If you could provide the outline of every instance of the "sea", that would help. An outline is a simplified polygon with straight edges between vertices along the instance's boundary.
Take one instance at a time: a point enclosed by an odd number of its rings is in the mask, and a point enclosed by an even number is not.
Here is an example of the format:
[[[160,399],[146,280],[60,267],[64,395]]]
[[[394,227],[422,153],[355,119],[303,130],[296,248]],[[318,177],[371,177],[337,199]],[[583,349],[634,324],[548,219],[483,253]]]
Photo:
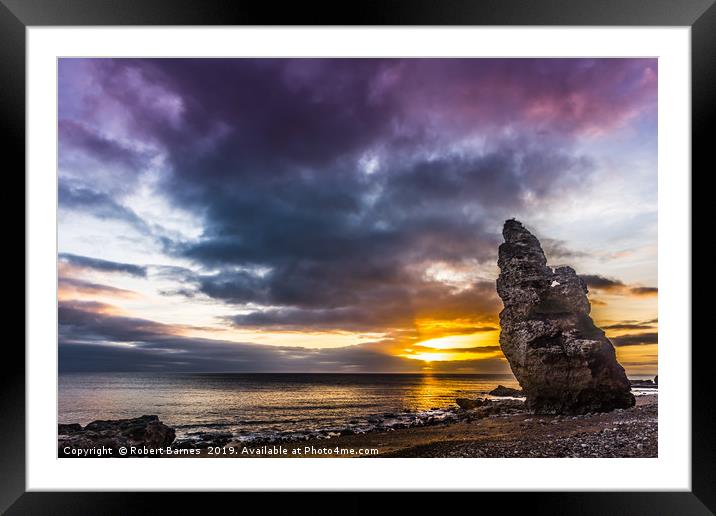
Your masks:
[[[498,385],[520,388],[513,375],[485,374],[298,374],[178,373],[60,373],[59,378],[58,423],[79,423],[83,425],[98,419],[120,419],[137,417],[141,415],[158,415],[161,421],[175,429],[178,441],[206,440],[207,435],[219,435],[234,441],[272,441],[319,437],[329,438],[342,433],[362,433],[379,428],[385,430],[456,418],[456,397],[491,397],[487,394]]]

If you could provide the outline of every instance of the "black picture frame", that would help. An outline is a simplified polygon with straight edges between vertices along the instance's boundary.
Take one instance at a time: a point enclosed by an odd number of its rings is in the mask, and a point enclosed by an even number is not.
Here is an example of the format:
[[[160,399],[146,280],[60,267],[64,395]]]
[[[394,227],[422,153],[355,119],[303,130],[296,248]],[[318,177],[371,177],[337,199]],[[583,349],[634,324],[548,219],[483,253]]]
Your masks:
[[[716,0],[394,0],[354,2],[288,2],[280,5],[272,1],[145,0],[0,0],[0,109],[4,162],[14,162],[13,175],[25,167],[25,31],[30,26],[137,25],[520,25],[633,26],[691,26],[692,120],[692,179],[700,168],[702,175],[714,170],[708,128],[713,129],[716,109]],[[239,510],[260,502],[247,493],[213,493],[211,502],[205,500],[209,493],[126,493],[26,492],[25,483],[25,360],[23,351],[17,348],[4,365],[0,397],[0,509],[9,514],[130,514],[146,512],[157,504],[165,512],[186,513],[232,503],[241,496]],[[713,514],[716,510],[716,479],[713,411],[714,387],[709,377],[713,363],[707,359],[709,346],[692,346],[692,488],[691,492],[545,493],[469,493],[470,500],[461,500],[480,510],[488,510],[486,503],[493,507],[528,507],[531,514]],[[341,503],[342,511],[362,513],[383,505],[376,494],[353,494]],[[294,513],[303,507],[321,513],[313,499],[301,494],[271,494],[271,506],[283,502],[290,504]],[[401,502],[403,512],[430,507],[422,493]],[[443,494],[454,504],[456,494]],[[324,504],[325,510],[331,510],[331,504]]]

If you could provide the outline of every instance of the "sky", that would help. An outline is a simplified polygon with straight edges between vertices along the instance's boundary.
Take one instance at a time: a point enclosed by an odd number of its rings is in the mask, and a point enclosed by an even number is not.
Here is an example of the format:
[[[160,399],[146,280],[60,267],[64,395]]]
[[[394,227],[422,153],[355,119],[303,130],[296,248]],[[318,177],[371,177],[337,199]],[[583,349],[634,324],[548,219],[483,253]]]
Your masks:
[[[59,60],[58,93],[59,176],[59,366],[61,371],[400,372],[510,373],[498,344],[501,302],[495,290],[497,252],[505,219],[516,217],[540,239],[550,265],[571,264],[587,282],[594,320],[610,337],[628,375],[657,373],[657,60],[645,59],[73,59]]]

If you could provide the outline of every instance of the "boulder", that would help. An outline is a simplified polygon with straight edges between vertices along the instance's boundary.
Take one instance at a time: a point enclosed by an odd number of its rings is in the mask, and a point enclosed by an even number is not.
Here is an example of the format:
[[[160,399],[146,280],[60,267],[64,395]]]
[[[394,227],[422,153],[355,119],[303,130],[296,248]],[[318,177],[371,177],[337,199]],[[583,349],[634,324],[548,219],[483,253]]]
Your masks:
[[[524,396],[523,391],[518,389],[509,388],[499,384],[496,388],[489,392],[490,395],[498,397],[519,397]]]
[[[100,420],[92,422],[82,428],[79,424],[58,424],[58,446],[59,456],[68,456],[67,448],[74,449],[109,448],[115,452],[121,447],[136,447],[159,448],[171,445],[175,438],[175,431],[161,422],[157,415],[145,415],[137,418],[116,420]]]
[[[68,435],[76,433],[82,431],[81,425],[77,423],[71,424],[58,424],[58,434],[63,435]]]
[[[488,417],[494,415],[504,415],[522,413],[525,411],[525,403],[520,400],[494,400],[486,403],[471,412],[471,415],[478,418]]]
[[[456,404],[464,410],[471,410],[481,406],[486,403],[486,400],[481,398],[476,399],[460,398],[456,398]]]
[[[497,280],[497,291],[505,306],[500,315],[500,346],[525,394],[528,410],[543,414],[583,414],[631,407],[635,403],[626,374],[616,359],[614,347],[602,330],[595,325],[589,315],[591,308],[587,295],[588,291],[586,284],[570,266],[549,267],[539,241],[519,222],[513,219],[505,222],[503,230],[504,243],[500,245],[498,253],[499,276]]]
[[[655,388],[658,386],[650,379],[646,380],[631,380],[630,382],[631,386],[635,387],[648,388]]]

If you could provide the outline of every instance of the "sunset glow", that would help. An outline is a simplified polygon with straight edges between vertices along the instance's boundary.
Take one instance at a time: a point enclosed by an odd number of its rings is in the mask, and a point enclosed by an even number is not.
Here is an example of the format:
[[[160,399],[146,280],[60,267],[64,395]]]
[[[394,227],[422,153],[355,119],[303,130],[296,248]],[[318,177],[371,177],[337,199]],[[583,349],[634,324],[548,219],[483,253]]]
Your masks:
[[[536,231],[550,264],[571,264],[588,284],[593,318],[614,342],[619,360],[630,374],[656,374],[658,337],[656,121],[657,65],[656,59],[63,59],[59,61],[59,174],[58,283],[60,369],[71,371],[233,371],[412,372],[416,371],[508,373],[510,369],[499,348],[499,313],[503,306],[495,291],[497,250],[503,221],[514,216]]]
[[[497,332],[491,332],[487,335],[482,333],[469,335],[450,336],[437,338],[424,341],[419,343],[419,346],[436,349],[468,349],[486,346],[493,346],[498,344],[497,339],[498,337]]]

